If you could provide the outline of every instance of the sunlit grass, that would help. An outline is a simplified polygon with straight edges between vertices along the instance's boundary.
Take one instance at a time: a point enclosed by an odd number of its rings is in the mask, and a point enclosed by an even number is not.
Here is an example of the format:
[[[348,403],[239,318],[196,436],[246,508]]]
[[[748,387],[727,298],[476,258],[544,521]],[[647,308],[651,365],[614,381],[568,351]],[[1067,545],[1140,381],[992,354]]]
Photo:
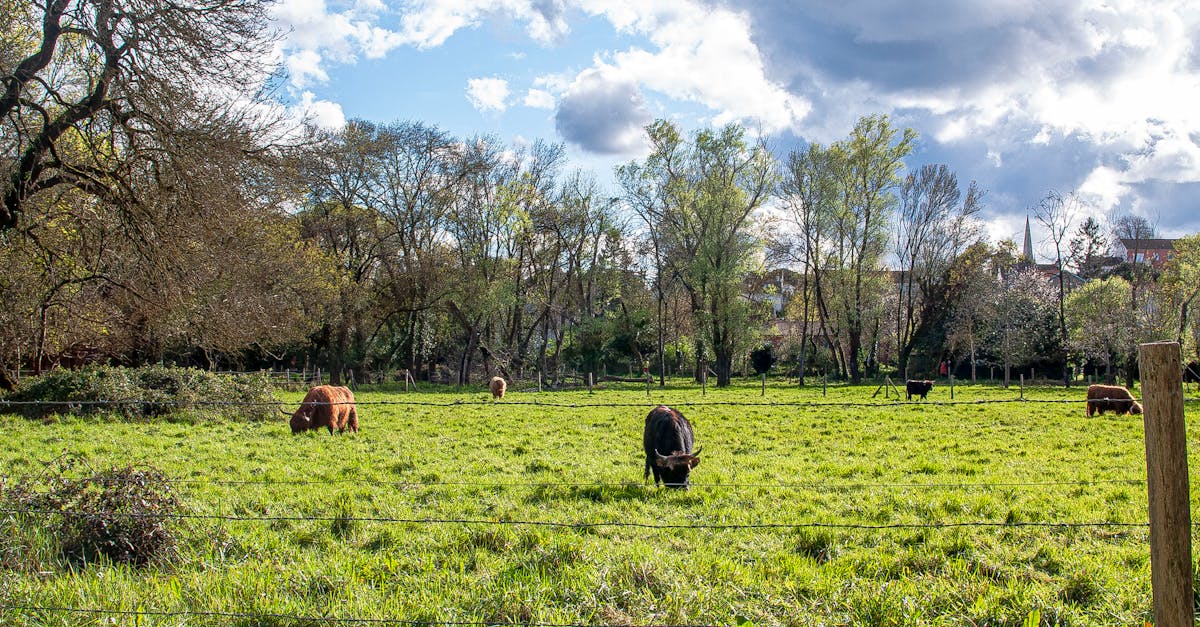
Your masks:
[[[798,388],[774,382],[762,397],[757,382],[706,393],[681,380],[669,388],[532,393],[515,391],[496,404],[482,388],[450,394],[359,390],[361,433],[291,435],[285,422],[129,423],[71,417],[47,424],[12,416],[0,416],[0,465],[9,476],[30,472],[65,451],[85,456],[92,467],[148,463],[174,477],[188,512],[205,517],[181,521],[184,537],[176,562],[142,569],[93,564],[76,570],[54,555],[51,538],[35,535],[26,546],[6,546],[0,604],[178,612],[226,612],[254,615],[240,624],[294,624],[273,615],[505,623],[736,623],[740,616],[759,625],[1018,625],[1036,609],[1044,624],[1141,624],[1151,617],[1146,506],[1141,417],[1085,418],[1082,389],[1029,388],[1026,399],[1077,399],[1079,403],[936,404],[950,399],[948,387],[935,387],[928,403],[894,405],[870,387]],[[681,405],[705,451],[689,492],[655,489],[642,481],[641,431],[647,410],[658,402]],[[101,624],[102,616],[9,610],[0,617],[2,624]],[[956,401],[1016,399],[1016,387],[956,386]],[[228,624],[230,617],[150,617],[150,624]],[[1135,526],[1020,526],[1028,523],[1098,523]],[[823,406],[829,402],[877,403],[881,406]],[[428,405],[373,404],[410,400]]]

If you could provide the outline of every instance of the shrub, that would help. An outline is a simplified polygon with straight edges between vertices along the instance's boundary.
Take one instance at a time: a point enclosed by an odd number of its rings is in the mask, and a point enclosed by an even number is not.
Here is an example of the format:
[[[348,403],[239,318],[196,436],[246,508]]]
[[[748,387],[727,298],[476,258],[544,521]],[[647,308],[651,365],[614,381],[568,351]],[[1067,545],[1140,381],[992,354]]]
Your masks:
[[[0,504],[15,515],[4,521],[17,531],[23,527],[48,530],[51,541],[67,561],[87,563],[104,556],[116,563],[139,565],[164,562],[174,554],[177,535],[172,527],[180,510],[180,502],[173,492],[170,481],[163,473],[150,466],[117,468],[96,472],[86,469],[81,476],[76,476],[76,467],[85,466],[76,457],[64,457],[48,464],[49,470],[42,475],[26,477],[0,492]]]
[[[751,352],[750,355],[751,364],[754,369],[755,373],[760,375],[768,372],[777,360],[774,347],[770,343],[766,343]]]
[[[132,368],[100,366],[77,370],[58,369],[26,382],[5,400],[17,402],[47,402],[47,405],[27,405],[24,413],[34,418],[56,413],[80,413],[113,412],[127,419],[181,416],[203,407],[206,415],[228,419],[259,421],[275,418],[279,401],[273,397],[271,382],[267,374],[223,375],[195,369],[159,366]]]

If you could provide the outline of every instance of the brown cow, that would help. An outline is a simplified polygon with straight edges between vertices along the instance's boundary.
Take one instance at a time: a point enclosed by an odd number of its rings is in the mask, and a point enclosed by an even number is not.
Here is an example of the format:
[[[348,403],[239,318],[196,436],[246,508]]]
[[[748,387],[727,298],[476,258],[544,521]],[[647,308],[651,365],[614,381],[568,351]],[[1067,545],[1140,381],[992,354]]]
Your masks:
[[[1088,386],[1087,393],[1087,405],[1086,414],[1089,418],[1097,412],[1102,415],[1108,409],[1120,414],[1130,413],[1136,415],[1142,414],[1142,406],[1133,397],[1129,390],[1124,387],[1098,384]]]
[[[490,379],[489,387],[494,399],[501,399],[504,397],[506,390],[506,382],[501,376],[497,376]]]
[[[308,392],[297,410],[291,415],[290,426],[293,434],[311,429],[328,428],[331,436],[335,428],[341,433],[348,429],[353,432],[358,432],[358,419],[353,392],[345,387],[322,385],[314,387]]]

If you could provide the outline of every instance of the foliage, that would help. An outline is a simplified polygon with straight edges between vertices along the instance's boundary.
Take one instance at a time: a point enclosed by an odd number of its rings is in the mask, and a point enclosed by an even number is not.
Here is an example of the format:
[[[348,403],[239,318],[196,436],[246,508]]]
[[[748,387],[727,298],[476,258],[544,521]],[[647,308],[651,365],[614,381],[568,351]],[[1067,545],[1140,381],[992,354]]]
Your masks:
[[[73,563],[88,564],[103,557],[114,563],[140,565],[165,562],[175,555],[181,502],[166,475],[152,466],[128,466],[93,472],[80,457],[67,455],[47,463],[43,473],[28,475],[8,487],[0,486],[0,505],[14,513],[2,524],[12,526],[5,535],[24,533],[17,519],[49,530],[49,538],[64,558]],[[14,557],[18,563],[25,561],[19,556]]]
[[[27,380],[4,400],[27,404],[26,413],[35,417],[58,413],[117,415],[129,420],[153,418],[172,418],[194,415],[217,417],[223,420],[254,421],[274,420],[278,411],[278,402],[273,396],[269,377],[265,374],[226,375],[196,369],[161,366],[146,366],[135,368],[96,366],[77,370],[57,369],[35,378]],[[37,402],[51,403],[38,406]]]
[[[644,162],[632,162],[617,170],[628,204],[642,217],[654,247],[660,297],[667,275],[687,292],[696,333],[697,356],[711,349],[719,386],[730,385],[734,355],[746,345],[750,336],[748,304],[739,296],[742,283],[751,266],[755,240],[750,229],[753,213],[766,202],[775,180],[773,159],[763,143],[747,141],[745,129],[736,125],[700,130],[687,140],[674,123],[660,119],[646,128],[652,151]]]
[[[1070,347],[1076,354],[1105,366],[1107,373],[1112,368],[1124,364],[1125,352],[1132,339],[1132,322],[1127,304],[1130,287],[1127,281],[1119,277],[1112,277],[1107,279],[1090,281],[1072,292],[1067,299]]]
[[[770,343],[766,343],[750,352],[750,361],[755,373],[759,375],[765,374],[773,367],[777,360],[774,346]]]

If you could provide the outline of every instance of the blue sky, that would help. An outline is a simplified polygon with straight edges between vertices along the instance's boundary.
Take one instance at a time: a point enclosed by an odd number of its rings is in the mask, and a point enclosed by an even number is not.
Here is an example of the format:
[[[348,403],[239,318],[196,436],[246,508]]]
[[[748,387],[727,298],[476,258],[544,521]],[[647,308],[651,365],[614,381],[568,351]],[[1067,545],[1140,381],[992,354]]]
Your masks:
[[[1133,213],[1148,218],[1165,237],[1200,232],[1200,47],[1200,2],[1161,0],[1066,1],[1062,0],[882,0],[713,2],[702,0],[280,0],[273,14],[285,34],[277,54],[288,71],[285,96],[319,123],[334,127],[353,117],[379,122],[417,119],[462,137],[488,133],[511,145],[539,139],[566,144],[571,168],[585,169],[611,187],[612,166],[645,156],[640,129],[654,118],[671,118],[687,130],[734,121],[763,132],[780,154],[807,141],[831,142],[846,136],[859,116],[882,112],[921,134],[908,166],[946,162],[964,184],[975,179],[986,191],[984,219],[992,239],[1018,237],[1028,211],[1049,191],[1076,192],[1085,203],[1075,218]]]

